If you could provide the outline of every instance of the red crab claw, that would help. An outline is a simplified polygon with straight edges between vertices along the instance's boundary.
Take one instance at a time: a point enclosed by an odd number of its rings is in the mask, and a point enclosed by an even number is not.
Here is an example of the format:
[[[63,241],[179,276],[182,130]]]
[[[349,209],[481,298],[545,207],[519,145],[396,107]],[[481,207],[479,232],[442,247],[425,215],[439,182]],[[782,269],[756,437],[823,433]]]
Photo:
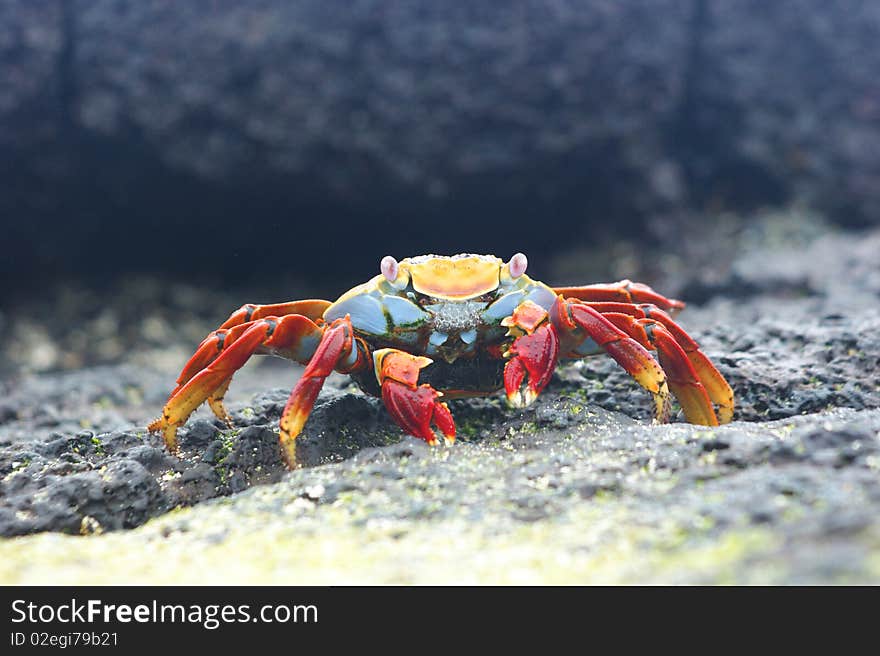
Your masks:
[[[510,358],[504,369],[504,384],[509,404],[520,409],[532,403],[550,381],[557,362],[559,351],[559,341],[556,331],[552,325],[546,322],[548,315],[546,311],[530,301],[524,301],[514,312],[512,316],[504,319],[502,325],[510,327],[510,334],[525,333],[516,338],[508,351]]]
[[[432,423],[439,429],[448,445],[455,441],[456,430],[452,416],[446,404],[437,400],[443,395],[427,384],[417,385],[420,370],[433,362],[430,358],[412,355],[395,349],[379,349],[373,353],[376,376],[381,386],[382,398],[385,405],[395,422],[409,434],[424,440],[430,445],[435,445],[438,441]]]

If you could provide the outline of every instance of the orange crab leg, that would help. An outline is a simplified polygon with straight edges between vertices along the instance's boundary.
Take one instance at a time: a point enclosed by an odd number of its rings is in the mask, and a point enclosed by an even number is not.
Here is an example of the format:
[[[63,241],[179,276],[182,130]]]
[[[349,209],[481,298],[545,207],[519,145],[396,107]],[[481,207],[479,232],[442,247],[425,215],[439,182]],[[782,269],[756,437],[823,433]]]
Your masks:
[[[700,351],[690,351],[684,350],[691,364],[698,375],[712,402],[716,404],[719,423],[723,424],[731,422],[733,418],[735,403],[733,390],[727,381],[705,354]]]
[[[200,344],[193,355],[184,367],[177,380],[178,389],[217,358],[224,349],[236,341],[251,324],[242,324],[231,330],[221,329],[215,331],[208,335]]]
[[[662,324],[655,323],[644,326],[649,339],[657,349],[661,364],[668,376],[669,385],[680,404],[688,422],[700,425],[717,426],[719,422],[706,389],[683,349],[672,335]]]
[[[281,318],[269,317],[236,327],[224,336],[220,353],[204,367],[194,373],[190,370],[186,382],[176,388],[165,405],[162,416],[147,427],[151,432],[162,431],[167,448],[172,452],[177,452],[176,431],[204,401],[210,399],[215,412],[222,408],[222,398],[232,376],[252,355],[260,350],[288,355],[297,352],[303,338],[308,335],[320,334],[321,329],[308,318],[297,315],[289,315]]]
[[[603,314],[614,313],[629,315],[638,319],[649,319],[662,325],[681,347],[712,402],[716,405],[718,422],[722,424],[730,422],[733,418],[734,404],[734,393],[727,381],[705,354],[701,351],[697,342],[692,338],[665,312],[656,306],[648,304],[634,305],[623,303],[609,303],[588,303],[589,306]]]
[[[667,375],[669,387],[681,405],[688,423],[712,426],[718,425],[718,421],[708,394],[684,350],[667,329],[661,323],[648,319],[637,319],[628,314],[614,312],[602,314],[605,318],[647,348],[656,350],[659,356],[660,363]]]
[[[649,303],[667,311],[677,312],[684,309],[685,305],[682,301],[667,298],[655,291],[650,287],[641,283],[634,283],[628,280],[623,280],[615,283],[570,287],[558,287],[554,288],[555,293],[568,299],[571,298],[589,302],[603,302],[601,301],[628,303]]]
[[[308,362],[321,336],[321,328],[309,318],[299,315],[287,315],[283,320],[280,333],[276,333],[275,338],[272,342],[261,346],[257,352],[275,354],[302,363]],[[171,394],[172,398],[186,383],[216,360],[225,349],[235,343],[255,322],[243,323],[228,329],[219,329],[210,334],[199,346],[194,354],[186,364],[177,380],[177,386]],[[229,425],[231,420],[223,404],[223,399],[232,377],[231,375],[228,380],[220,386],[208,398],[209,405],[216,416]],[[279,317],[270,317],[276,321]]]
[[[223,402],[227,391],[232,381],[232,376],[230,376],[208,397],[207,402],[214,415],[223,421],[229,428],[233,428],[233,422]]]
[[[225,346],[234,342],[237,336],[229,335],[229,331],[219,330],[211,334],[201,343],[183,369],[177,380],[177,386],[172,392],[172,397],[194,376],[216,359],[223,350]],[[208,398],[209,405],[216,416],[229,425],[231,420],[223,404],[223,398],[231,382],[231,377]]]
[[[307,362],[313,353],[322,332],[320,324],[305,316],[294,314],[265,318],[283,322],[281,330],[286,339],[282,341],[278,334],[271,343],[267,343],[261,352],[275,354],[299,362]],[[228,329],[218,329],[205,338],[191,358],[186,364],[177,380],[178,389],[211,363],[229,346],[235,343],[256,321],[234,326]]]
[[[670,411],[669,390],[665,373],[657,362],[644,347],[599,312],[578,300],[565,299],[559,296],[550,313],[553,324],[560,333],[560,337],[568,346],[573,342],[582,341],[588,337],[604,350],[631,376],[655,398],[655,421],[664,422],[668,421]]]
[[[728,382],[704,353],[699,349],[699,345],[667,314],[661,309],[646,305],[641,308],[649,318],[657,321],[673,336],[675,340],[682,348],[706,390],[710,398],[718,407],[718,417],[720,424],[728,423],[733,419],[734,405],[734,393]]]
[[[455,441],[456,431],[453,418],[446,404],[438,400],[443,395],[428,384],[418,385],[419,370],[433,363],[430,358],[414,355],[395,349],[379,349],[373,354],[376,377],[381,387],[382,399],[392,418],[409,434],[422,439],[431,445],[437,444],[437,436],[432,427],[432,422],[440,431],[448,444]]]

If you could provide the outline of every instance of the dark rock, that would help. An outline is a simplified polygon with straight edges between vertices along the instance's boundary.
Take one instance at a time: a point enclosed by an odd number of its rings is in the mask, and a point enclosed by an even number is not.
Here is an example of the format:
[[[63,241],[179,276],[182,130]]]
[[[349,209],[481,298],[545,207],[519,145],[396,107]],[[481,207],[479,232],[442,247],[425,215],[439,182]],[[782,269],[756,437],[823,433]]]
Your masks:
[[[261,230],[238,230],[235,249],[243,262],[284,257],[290,242],[321,243],[326,225],[320,221],[277,221],[279,206],[311,216],[332,216],[341,234],[373,221],[384,250],[401,251],[413,216],[443,220],[445,229],[431,234],[438,251],[456,247],[461,232],[508,253],[521,246],[518,231],[503,231],[483,216],[488,206],[514,224],[529,225],[536,216],[552,216],[557,229],[529,233],[533,251],[555,252],[560,233],[592,240],[604,233],[671,235],[676,243],[686,210],[756,208],[798,198],[853,227],[877,222],[880,132],[875,77],[880,16],[876,3],[830,3],[820,0],[717,2],[706,0],[630,0],[544,3],[527,0],[477,7],[421,2],[351,3],[345,0],[243,4],[227,0],[211,3],[209,21],[203,4],[148,0],[39,3],[9,0],[0,9],[0,61],[6,81],[0,99],[1,145],[7,154],[0,213],[23,217],[4,237],[10,254],[0,274],[20,285],[24,270],[80,273],[84,252],[97,233],[113,245],[88,265],[114,272],[135,262],[162,270],[215,271],[229,234],[216,226],[236,224],[245,211],[256,225],[272,224],[273,240]],[[339,266],[348,261],[354,272],[374,260],[370,231],[360,231],[359,238],[333,244]],[[201,244],[184,258],[153,248],[153,235],[173,224],[182,242]],[[289,265],[304,274],[325,263],[325,248],[303,248]],[[812,288],[801,276],[780,276],[791,291]],[[760,292],[747,275],[734,289]],[[56,240],[39,239],[49,224]]]
[[[14,419],[17,418],[17,411],[12,404],[6,403],[0,403],[0,424],[1,424]]]
[[[590,499],[594,497],[599,493],[616,492],[621,489],[621,485],[619,481],[615,479],[605,479],[603,480],[591,481],[582,484],[577,487],[577,491],[581,498],[586,499]]]
[[[725,450],[730,448],[730,444],[726,441],[721,439],[714,438],[712,439],[701,441],[701,445],[703,450],[708,452]]]
[[[169,481],[165,487],[165,491],[174,504],[185,505],[192,505],[201,501],[215,496],[221,481],[215,469],[209,463],[200,463],[191,468],[187,469],[179,476]]]
[[[173,457],[168,455],[163,449],[145,445],[140,445],[131,449],[125,453],[127,457],[143,465],[147,470],[156,475],[163,471],[167,471],[173,467]]]
[[[214,440],[218,432],[217,428],[210,422],[205,420],[199,420],[192,423],[186,431],[181,430],[181,444],[187,448],[202,448]]]

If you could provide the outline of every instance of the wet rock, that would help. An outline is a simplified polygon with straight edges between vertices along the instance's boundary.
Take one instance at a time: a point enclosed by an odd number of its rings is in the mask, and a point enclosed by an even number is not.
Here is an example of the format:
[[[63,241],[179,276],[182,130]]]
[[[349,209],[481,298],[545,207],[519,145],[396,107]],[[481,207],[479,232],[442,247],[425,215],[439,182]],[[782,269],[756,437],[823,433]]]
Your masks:
[[[0,424],[0,533],[8,537],[51,532],[89,535],[89,540],[64,544],[69,559],[58,563],[49,535],[0,542],[0,581],[99,581],[127,572],[126,581],[195,581],[188,552],[224,563],[224,580],[280,582],[636,582],[871,582],[880,580],[877,564],[880,472],[880,296],[869,292],[877,267],[872,234],[821,236],[808,243],[818,258],[834,247],[847,254],[802,297],[770,284],[746,298],[718,297],[677,317],[734,386],[737,400],[734,423],[715,427],[650,422],[650,397],[608,357],[563,364],[535,405],[511,411],[498,396],[449,402],[460,432],[455,446],[434,448],[400,433],[378,401],[351,388],[344,376],[330,379],[297,443],[303,467],[289,474],[281,464],[276,425],[295,377],[290,366],[242,368],[226,396],[234,427],[226,427],[203,408],[180,430],[181,456],[167,454],[160,436],[147,434],[142,426],[158,413],[176,374],[128,364],[27,377],[5,389],[16,416]],[[182,570],[161,570],[152,564],[165,549],[172,551]],[[107,395],[105,391],[136,379],[143,395]],[[274,545],[272,559],[247,559],[255,541]],[[155,387],[156,402],[143,404]]]

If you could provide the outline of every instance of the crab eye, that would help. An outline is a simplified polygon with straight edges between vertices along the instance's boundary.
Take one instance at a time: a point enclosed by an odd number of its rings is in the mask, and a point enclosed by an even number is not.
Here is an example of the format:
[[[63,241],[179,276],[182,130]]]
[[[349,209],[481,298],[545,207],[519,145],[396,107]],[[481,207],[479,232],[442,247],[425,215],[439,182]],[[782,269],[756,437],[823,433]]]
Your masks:
[[[389,282],[394,282],[398,275],[399,266],[397,261],[394,257],[387,255],[381,260],[380,267],[381,272]]]
[[[510,276],[515,279],[521,276],[525,273],[528,263],[527,257],[522,253],[517,253],[510,258],[509,267]]]

